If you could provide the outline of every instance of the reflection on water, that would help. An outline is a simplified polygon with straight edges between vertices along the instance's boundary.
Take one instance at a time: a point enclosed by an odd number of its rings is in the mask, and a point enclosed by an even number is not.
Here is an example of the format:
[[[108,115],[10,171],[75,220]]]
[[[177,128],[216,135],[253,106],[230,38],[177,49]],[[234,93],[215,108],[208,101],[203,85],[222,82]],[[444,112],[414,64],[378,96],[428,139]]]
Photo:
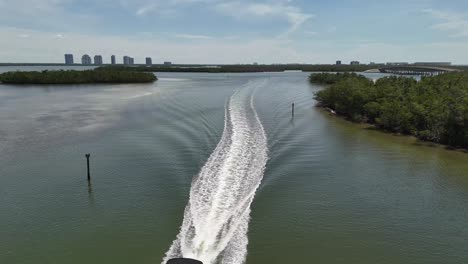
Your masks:
[[[92,186],[92,184],[89,180],[88,183],[88,194],[89,204],[92,208],[94,205],[94,196]]]

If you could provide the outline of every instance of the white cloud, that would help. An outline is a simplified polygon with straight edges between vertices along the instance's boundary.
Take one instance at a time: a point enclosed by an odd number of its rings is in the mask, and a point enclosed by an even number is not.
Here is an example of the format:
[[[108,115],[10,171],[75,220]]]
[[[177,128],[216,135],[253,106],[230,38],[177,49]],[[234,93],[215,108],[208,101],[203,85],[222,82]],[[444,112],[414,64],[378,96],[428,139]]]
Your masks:
[[[94,29],[98,17],[86,13],[70,12],[66,8],[73,4],[74,0],[0,0],[0,25],[6,26],[7,25],[18,27],[43,28],[60,30],[70,30],[79,27],[79,30]]]
[[[439,22],[431,26],[431,28],[447,32],[449,32],[451,37],[468,37],[468,20],[465,15],[453,12],[436,10],[432,9],[426,9],[422,12],[430,15],[434,18],[438,20]]]
[[[78,59],[83,54],[102,54],[105,59],[112,54],[133,56],[141,63],[146,56],[152,56],[155,61],[169,60],[182,63],[250,63],[254,61],[261,63],[293,62],[316,63],[328,63],[332,59],[372,61],[400,61],[449,60],[460,63],[468,61],[468,55],[465,51],[467,44],[462,37],[468,37],[468,17],[458,13],[428,9],[423,12],[435,19],[432,28],[457,38],[451,42],[420,45],[408,43],[393,44],[389,43],[379,43],[379,37],[374,41],[355,41],[348,39],[342,41],[320,40],[320,38],[330,36],[337,28],[333,25],[324,25],[318,34],[306,24],[314,16],[289,1],[285,0],[259,0],[254,2],[245,0],[119,0],[127,13],[141,16],[157,12],[161,13],[174,7],[177,12],[184,12],[196,8],[206,8],[205,12],[216,12],[216,18],[221,15],[251,22],[271,23],[271,28],[276,28],[281,22],[279,32],[269,37],[253,37],[245,39],[249,33],[235,32],[233,36],[228,32],[219,36],[209,28],[197,32],[168,28],[166,33],[160,31],[132,33],[125,32],[106,35],[104,27],[98,27],[100,20],[82,19],[82,14],[71,12],[68,5],[72,0],[0,0],[0,34],[3,38],[0,42],[0,62],[62,62],[64,53],[74,53]],[[97,0],[97,7],[114,4],[114,0]],[[302,41],[296,41],[302,36],[294,35],[298,38],[288,38],[295,32],[303,32]],[[153,29],[142,27],[142,31],[150,31]]]
[[[0,57],[2,62],[62,62],[64,53],[74,53],[77,60],[83,54],[93,55],[98,54],[103,55],[104,61],[108,61],[112,53],[119,56],[128,55],[135,57],[136,61],[142,63],[145,57],[152,56],[154,62],[169,60],[180,63],[250,63],[254,61],[269,63],[276,62],[306,61],[286,42],[274,39],[234,40],[229,37],[223,37],[217,38],[201,35],[179,34],[178,37],[196,39],[200,39],[204,41],[175,41],[165,36],[152,37],[148,36],[140,38],[133,36],[117,36],[68,33],[58,42],[56,37],[59,33],[0,27],[0,35],[9,41],[0,41]],[[19,34],[28,34],[28,39],[18,38]],[[15,50],[14,54],[10,50]]]
[[[144,15],[150,12],[155,10],[158,6],[158,4],[156,3],[151,3],[140,7],[136,12],[137,15],[140,16]]]
[[[304,33],[307,35],[311,36],[315,36],[318,35],[318,32],[314,31],[305,31]]]
[[[60,32],[48,32],[11,28],[0,27],[0,34],[5,41],[0,41],[0,57],[2,62],[63,62],[63,53],[74,53],[77,61],[83,54],[95,55],[102,54],[105,62],[109,62],[110,55],[116,54],[121,62],[122,55],[129,55],[135,58],[137,63],[143,63],[145,57],[151,56],[154,62],[162,62],[167,60],[179,63],[249,63],[255,61],[262,63],[287,63],[291,62],[306,63],[330,63],[335,59],[340,59],[344,61],[359,60],[364,62],[373,61],[381,62],[392,61],[451,61],[455,63],[462,63],[468,61],[468,55],[465,51],[467,43],[463,42],[451,42],[433,43],[421,45],[415,44],[395,44],[372,42],[337,43],[333,41],[293,42],[278,38],[245,40],[226,37],[219,38],[201,35],[179,34],[182,38],[186,37],[200,39],[204,41],[182,41],[163,35],[138,37],[138,35],[128,36],[121,36],[68,33],[58,41],[57,36]],[[18,37],[26,34],[27,38]]]
[[[456,64],[462,64],[468,61],[468,55],[464,50],[466,49],[467,43],[463,42],[445,42],[427,43],[423,44],[419,43],[409,44],[403,44],[376,42],[360,42],[362,43],[357,43],[343,49],[343,52],[340,53],[341,57],[344,61],[359,60],[366,62],[374,61],[375,62],[400,61],[408,62],[425,61],[450,61]]]
[[[64,12],[63,7],[67,4],[71,2],[71,0],[16,0],[12,1],[6,0],[0,0],[0,18],[10,19],[14,18],[25,19],[30,19],[38,17],[49,18],[46,16],[55,16]]]
[[[186,34],[175,34],[174,36],[178,38],[188,39],[195,40],[205,40],[214,39],[214,37],[205,35]]]
[[[253,3],[237,1],[230,1],[217,4],[215,9],[224,14],[241,19],[250,18],[280,18],[287,21],[289,25],[288,30],[279,36],[286,36],[298,30],[305,22],[314,17],[314,15],[305,13],[299,8],[289,4],[289,0],[287,4],[280,3]]]
[[[220,0],[142,0],[134,0],[130,1],[126,0],[121,0],[121,5],[126,8],[137,7],[135,14],[139,16],[146,15],[153,12],[161,13],[167,12],[168,9],[172,11],[174,7],[179,7],[182,5],[194,4],[201,3],[206,4],[219,1]]]
[[[17,0],[13,1],[5,0],[0,0],[0,7],[2,7],[2,13],[8,10],[14,9],[18,12],[26,14],[26,13],[31,14],[40,12],[41,13],[49,12],[50,13],[54,12],[58,10],[61,10],[62,6],[72,1],[68,0]]]
[[[288,29],[279,36],[286,37],[295,32],[307,21],[315,16],[304,12],[301,8],[291,5],[291,0],[286,0],[271,2],[272,1],[253,2],[242,0],[183,0],[138,0],[134,1],[122,0],[122,4],[127,8],[131,8],[131,6],[137,6],[135,14],[139,16],[147,15],[153,12],[164,13],[168,10],[174,11],[174,8],[180,8],[184,5],[197,4],[203,4],[210,10],[214,10],[225,15],[242,19],[248,18],[263,19],[280,19],[286,21]]]

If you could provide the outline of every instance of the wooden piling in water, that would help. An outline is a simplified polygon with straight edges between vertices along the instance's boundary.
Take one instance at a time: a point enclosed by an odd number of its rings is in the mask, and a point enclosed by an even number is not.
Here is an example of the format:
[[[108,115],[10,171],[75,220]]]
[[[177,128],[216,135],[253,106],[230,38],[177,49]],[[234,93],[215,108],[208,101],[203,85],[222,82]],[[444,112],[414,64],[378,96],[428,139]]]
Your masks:
[[[87,178],[89,183],[91,181],[90,170],[90,164],[89,160],[90,158],[90,154],[85,154],[87,161]]]
[[[292,103],[292,117],[294,117],[295,113],[295,103]]]

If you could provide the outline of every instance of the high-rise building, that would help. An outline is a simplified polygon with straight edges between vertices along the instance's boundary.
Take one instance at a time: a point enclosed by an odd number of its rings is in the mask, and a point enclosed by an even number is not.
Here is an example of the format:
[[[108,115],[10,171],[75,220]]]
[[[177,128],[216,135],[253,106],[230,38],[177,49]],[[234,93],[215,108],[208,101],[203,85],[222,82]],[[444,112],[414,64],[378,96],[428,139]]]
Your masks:
[[[354,65],[360,65],[360,62],[358,61],[351,61],[351,63],[349,64]]]
[[[151,66],[152,65],[152,61],[151,57],[146,57],[146,65]]]
[[[85,65],[90,65],[92,64],[91,57],[88,55],[86,54],[82,56],[82,64]]]
[[[113,55],[111,57],[111,63],[112,65],[116,64],[116,57],[117,56]]]
[[[123,60],[124,65],[133,65],[134,63],[134,58],[133,58],[129,56],[125,56],[124,55]]]
[[[65,64],[74,64],[74,61],[73,54],[67,54],[63,55],[65,56]]]
[[[94,63],[95,65],[99,65],[103,64],[103,60],[101,55],[95,55],[94,58]]]
[[[172,62],[166,61],[164,63],[165,66],[169,66],[172,65]]]
[[[336,65],[342,65],[342,61],[341,60],[337,60],[339,61],[336,61]]]
[[[126,65],[130,65],[130,57],[128,56],[124,56],[123,59],[123,64]]]

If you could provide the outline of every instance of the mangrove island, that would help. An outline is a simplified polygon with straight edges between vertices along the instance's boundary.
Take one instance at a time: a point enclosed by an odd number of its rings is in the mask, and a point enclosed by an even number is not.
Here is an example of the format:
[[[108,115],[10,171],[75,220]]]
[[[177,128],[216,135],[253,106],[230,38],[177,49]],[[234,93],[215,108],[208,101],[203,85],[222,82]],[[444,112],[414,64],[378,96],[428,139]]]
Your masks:
[[[391,76],[380,79],[375,82],[364,77],[353,73],[333,74],[321,73],[310,75],[310,82],[315,83],[327,84],[326,88],[316,93],[315,97],[319,106],[331,109],[337,114],[355,122],[364,122],[372,124],[379,129],[403,134],[412,135],[420,139],[459,148],[468,148],[468,73],[449,73],[431,77],[424,77],[419,81],[412,78]]]
[[[60,70],[58,71],[44,71],[40,72],[36,71],[32,71],[24,72],[25,71],[8,72],[0,74],[0,82],[6,84],[81,84],[104,83],[150,83],[156,81],[157,77],[153,73],[145,72],[120,71],[116,70],[86,70],[82,71],[68,70]]]

